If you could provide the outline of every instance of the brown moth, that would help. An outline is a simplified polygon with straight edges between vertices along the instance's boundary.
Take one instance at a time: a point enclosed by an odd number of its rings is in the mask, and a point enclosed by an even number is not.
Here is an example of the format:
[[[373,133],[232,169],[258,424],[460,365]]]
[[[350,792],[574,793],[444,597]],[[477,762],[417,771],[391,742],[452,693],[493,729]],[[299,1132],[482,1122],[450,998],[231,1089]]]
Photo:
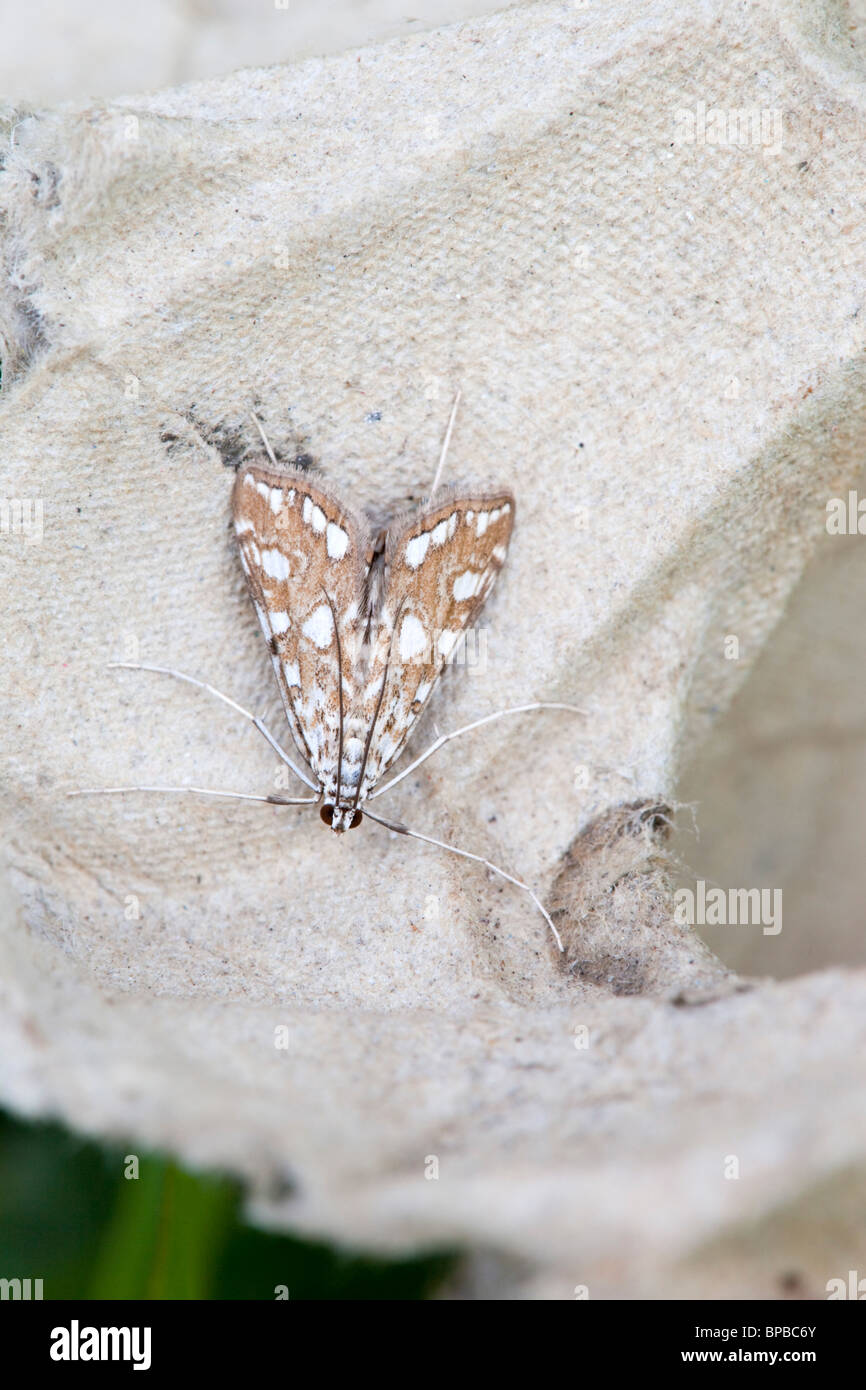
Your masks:
[[[402,517],[378,535],[331,490],[294,468],[280,471],[252,463],[240,470],[233,493],[233,511],[242,562],[253,601],[269,648],[295,744],[317,778],[323,801],[320,815],[337,834],[360,823],[363,804],[402,751],[448,660],[479,612],[505,559],[514,519],[514,498],[509,490],[479,493],[448,489],[409,518]]]

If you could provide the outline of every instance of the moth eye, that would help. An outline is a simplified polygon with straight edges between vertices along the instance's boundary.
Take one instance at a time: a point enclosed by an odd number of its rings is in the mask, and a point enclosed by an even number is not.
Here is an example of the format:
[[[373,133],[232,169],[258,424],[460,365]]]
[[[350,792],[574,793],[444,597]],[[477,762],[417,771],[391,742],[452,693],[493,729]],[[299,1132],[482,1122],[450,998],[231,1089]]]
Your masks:
[[[363,813],[359,810],[355,810],[352,820],[350,824],[350,828],[355,828],[360,825],[363,818]]]
[[[323,822],[329,826],[332,824],[334,810],[334,806],[330,804],[325,804],[320,809],[320,816]]]

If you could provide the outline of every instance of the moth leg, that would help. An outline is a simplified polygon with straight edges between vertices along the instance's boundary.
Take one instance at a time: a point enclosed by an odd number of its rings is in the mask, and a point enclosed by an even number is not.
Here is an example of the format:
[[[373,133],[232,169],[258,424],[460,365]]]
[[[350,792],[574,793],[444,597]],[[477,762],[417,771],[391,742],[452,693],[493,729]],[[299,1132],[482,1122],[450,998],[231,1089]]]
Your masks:
[[[491,871],[527,893],[544,918],[553,936],[559,951],[564,952],[562,940],[550,916],[537,896],[529,886],[482,856],[475,854],[409,828],[402,824],[389,821],[370,812],[365,805],[364,815],[385,827],[396,832],[436,846],[454,854],[482,864]]]
[[[109,669],[126,669],[164,674],[190,684],[211,694],[251,722],[255,728],[259,731],[285,764],[311,789],[318,792],[318,786],[301,770],[294,764],[260,718],[256,716],[210,684],[174,669],[141,663],[109,663]]]
[[[406,768],[384,784],[372,791],[368,799],[373,799],[391,788],[411,773],[422,763],[447,743],[472,730],[506,716],[537,710],[563,710],[581,714],[586,712],[572,705],[554,702],[535,702],[527,704],[498,710],[447,734],[438,736],[431,745]]]
[[[69,797],[122,794],[136,792],[181,793],[212,797],[219,797],[287,806],[316,804],[320,797],[293,799],[283,798],[273,795],[258,795],[188,786],[165,786],[132,785],[121,787],[79,789],[65,793]]]

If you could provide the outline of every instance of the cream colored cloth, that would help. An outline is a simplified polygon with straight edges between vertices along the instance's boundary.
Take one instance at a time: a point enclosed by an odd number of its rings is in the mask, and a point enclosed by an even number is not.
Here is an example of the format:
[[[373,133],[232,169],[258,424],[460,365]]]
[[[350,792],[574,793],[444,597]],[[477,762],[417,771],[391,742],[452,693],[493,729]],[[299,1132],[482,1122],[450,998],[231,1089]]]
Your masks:
[[[0,1089],[7,1104],[247,1176],[258,1219],[384,1250],[458,1243],[529,1262],[523,1294],[773,1294],[786,1239],[782,1218],[756,1252],[736,1233],[787,1203],[795,1225],[817,1185],[862,1161],[865,1137],[856,1046],[866,995],[863,974],[829,973],[741,992],[689,931],[671,924],[663,850],[636,808],[671,800],[679,768],[741,684],[824,526],[825,503],[858,475],[863,452],[864,94],[861,66],[833,12],[803,4],[531,5],[404,42],[88,107],[12,118],[1,192],[4,213],[2,478],[9,518],[0,542],[7,594],[3,680],[8,898],[0,989]],[[258,447],[248,413],[256,408],[282,458],[306,452],[356,506],[405,505],[428,488],[454,390],[464,392],[447,468],[515,489],[518,521],[507,565],[484,613],[484,660],[451,670],[412,745],[512,702],[573,700],[587,717],[539,714],[502,722],[451,744],[380,804],[384,813],[499,862],[560,908],[566,965],[526,896],[463,861],[367,825],[340,842],[310,813],[168,796],[71,801],[69,788],[143,781],[285,792],[270,750],[243,720],[188,686],[105,666],[129,658],[175,667],[209,681],[284,730],[268,658],[245,593],[227,516],[233,464]],[[820,1284],[847,1256],[829,1231],[804,1276]]]

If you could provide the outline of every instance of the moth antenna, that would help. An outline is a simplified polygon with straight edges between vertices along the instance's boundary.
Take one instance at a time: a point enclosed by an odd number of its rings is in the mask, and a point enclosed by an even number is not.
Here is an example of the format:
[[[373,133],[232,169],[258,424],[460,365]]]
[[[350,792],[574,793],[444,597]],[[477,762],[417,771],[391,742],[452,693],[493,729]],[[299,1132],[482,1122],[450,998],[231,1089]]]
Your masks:
[[[275,468],[279,469],[279,464],[271,445],[266,435],[262,425],[255,413],[251,411],[251,417],[258,430],[270,459]]]
[[[320,797],[292,799],[269,795],[265,796],[189,786],[165,786],[131,785],[123,787],[77,789],[66,793],[67,797],[76,797],[96,795],[112,795],[139,792],[166,793],[181,793],[212,797],[218,797],[282,805],[311,805],[318,801]]]
[[[431,497],[435,493],[439,485],[452,435],[458,407],[462,393],[459,387],[456,393],[440,455],[436,472],[430,492]]]
[[[124,669],[164,674],[206,691],[227,705],[252,723],[282,760],[304,784],[317,793],[320,789],[307,775],[294,764],[260,718],[241,706],[233,699],[217,689],[211,684],[174,669],[142,663],[113,662],[108,664],[108,669]]]
[[[572,705],[558,702],[533,702],[525,705],[510,707],[493,712],[443,736],[437,731],[437,737],[431,745],[402,771],[371,793],[369,799],[373,799],[385,792],[411,773],[420,765],[447,743],[464,734],[503,717],[532,711],[552,709],[563,710],[583,715],[586,712]]]
[[[496,874],[528,894],[544,918],[553,936],[559,951],[564,953],[564,947],[560,936],[549,914],[535,893],[528,885],[485,858],[417,831],[411,829],[400,823],[391,822],[371,812],[365,806],[364,815],[388,829],[436,846],[457,855],[482,864]]]

